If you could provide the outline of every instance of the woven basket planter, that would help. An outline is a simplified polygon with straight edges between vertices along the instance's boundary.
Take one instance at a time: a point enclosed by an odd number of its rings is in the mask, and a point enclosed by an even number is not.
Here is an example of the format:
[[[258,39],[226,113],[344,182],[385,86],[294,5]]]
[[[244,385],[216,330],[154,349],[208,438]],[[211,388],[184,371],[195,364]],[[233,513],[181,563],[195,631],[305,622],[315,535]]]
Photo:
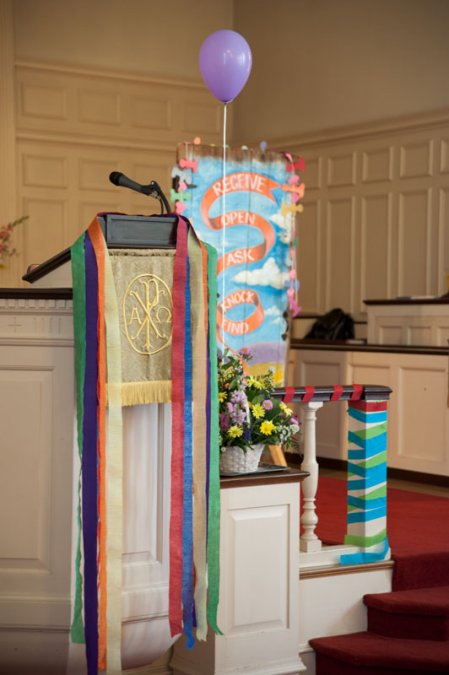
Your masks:
[[[262,444],[252,446],[248,446],[248,450],[243,450],[239,447],[235,446],[226,447],[220,454],[220,473],[224,475],[229,474],[234,474],[251,473],[256,471],[258,467],[261,455],[265,446]]]

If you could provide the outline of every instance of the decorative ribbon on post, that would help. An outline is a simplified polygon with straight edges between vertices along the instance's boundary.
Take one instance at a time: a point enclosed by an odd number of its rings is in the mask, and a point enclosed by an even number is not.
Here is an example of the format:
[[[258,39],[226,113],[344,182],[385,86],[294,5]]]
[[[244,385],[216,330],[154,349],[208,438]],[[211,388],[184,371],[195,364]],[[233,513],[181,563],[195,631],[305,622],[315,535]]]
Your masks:
[[[359,553],[343,555],[339,558],[342,564],[353,564],[383,560],[389,558],[389,548],[386,527],[387,509],[386,505],[387,471],[386,457],[387,443],[387,401],[360,401],[348,402],[349,425],[347,523],[347,532],[344,543],[359,546],[364,550]]]

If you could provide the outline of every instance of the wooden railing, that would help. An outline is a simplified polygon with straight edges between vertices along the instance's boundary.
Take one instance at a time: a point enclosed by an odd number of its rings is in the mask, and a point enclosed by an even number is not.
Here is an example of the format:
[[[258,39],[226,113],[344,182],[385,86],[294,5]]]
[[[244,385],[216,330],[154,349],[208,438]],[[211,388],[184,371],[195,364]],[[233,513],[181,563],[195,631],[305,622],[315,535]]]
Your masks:
[[[276,396],[287,402],[298,403],[301,410],[303,458],[301,469],[308,472],[309,476],[302,482],[303,503],[301,522],[303,533],[300,539],[300,550],[308,555],[322,551],[322,543],[315,532],[318,521],[315,502],[319,479],[319,467],[316,454],[316,429],[317,411],[325,404],[341,401],[348,402],[348,466],[347,527],[345,543],[352,548],[347,555],[338,556],[341,563],[347,564],[385,559],[389,554],[386,534],[386,495],[387,405],[391,392],[390,387],[373,385],[329,386],[277,388]]]

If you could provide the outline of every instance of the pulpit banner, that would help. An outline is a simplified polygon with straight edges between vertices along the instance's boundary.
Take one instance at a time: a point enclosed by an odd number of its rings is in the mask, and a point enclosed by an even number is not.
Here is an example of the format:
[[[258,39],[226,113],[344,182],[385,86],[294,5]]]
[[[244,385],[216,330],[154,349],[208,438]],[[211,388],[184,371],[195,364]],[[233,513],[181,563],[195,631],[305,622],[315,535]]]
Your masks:
[[[122,373],[121,394],[123,406],[154,402],[169,402],[171,398],[171,358],[173,307],[172,295],[174,250],[111,249],[109,253],[115,285],[119,310],[120,331],[122,336],[121,345]]]
[[[219,298],[217,309],[217,337],[219,351],[228,348],[234,352],[247,347],[253,356],[248,369],[254,374],[265,372],[270,367],[274,370],[276,384],[283,384],[287,348],[288,310],[294,315],[298,314],[297,294],[295,216],[303,210],[304,184],[296,171],[304,171],[304,159],[294,159],[288,153],[274,152],[259,153],[246,149],[228,150],[225,171],[221,148],[185,143],[178,146],[178,163],[172,170],[173,184],[171,198],[177,212],[187,216],[202,239],[217,249],[218,257],[216,273]]]

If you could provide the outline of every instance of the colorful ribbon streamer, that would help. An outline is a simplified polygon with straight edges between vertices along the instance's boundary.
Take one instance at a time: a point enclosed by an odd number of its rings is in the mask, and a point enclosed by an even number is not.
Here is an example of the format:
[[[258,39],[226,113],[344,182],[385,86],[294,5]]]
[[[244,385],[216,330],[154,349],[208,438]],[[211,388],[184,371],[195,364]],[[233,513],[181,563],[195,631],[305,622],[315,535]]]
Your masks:
[[[88,230],[76,241],[71,250],[72,261],[78,449],[81,465],[78,487],[77,523],[79,527],[75,559],[75,589],[71,633],[72,642],[85,643],[88,675],[97,675],[99,670],[115,673],[121,672],[122,530],[123,506],[122,498],[123,444],[121,385],[122,375],[118,305],[111,263],[99,221],[95,218]],[[172,383],[172,460],[170,542],[169,617],[171,635],[185,632],[189,646],[193,646],[195,617],[199,618],[197,639],[205,640],[207,633],[207,620],[214,632],[220,632],[217,623],[219,588],[220,489],[219,474],[217,353],[216,336],[216,251],[198,241],[189,221],[179,216],[173,284]],[[198,357],[203,360],[202,365],[194,365]]]
[[[386,495],[387,468],[386,461],[387,437],[387,401],[369,402],[352,400],[348,405],[349,423],[348,442],[349,440],[348,461],[347,533],[345,543],[361,547],[362,551],[355,554],[342,555],[339,560],[343,564],[355,564],[386,559],[390,555],[386,529],[387,504]],[[358,391],[354,393],[358,397]]]

